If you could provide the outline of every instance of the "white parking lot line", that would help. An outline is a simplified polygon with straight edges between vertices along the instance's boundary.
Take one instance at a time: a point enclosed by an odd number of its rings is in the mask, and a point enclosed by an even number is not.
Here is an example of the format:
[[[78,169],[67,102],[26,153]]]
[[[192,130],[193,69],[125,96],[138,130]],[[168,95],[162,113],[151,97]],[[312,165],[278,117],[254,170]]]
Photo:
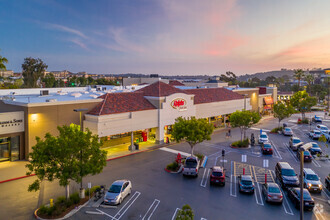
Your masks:
[[[176,209],[173,215],[171,220],[175,220],[177,212],[182,209],[176,208]]]
[[[276,157],[278,157],[281,161],[282,159],[282,158],[275,144],[271,141],[270,141],[273,147],[274,147],[274,151],[276,155]]]
[[[314,159],[312,159],[312,163],[317,167],[321,167],[321,165]]]
[[[113,220],[119,220],[114,217],[98,209],[96,209],[100,214],[105,215],[109,217]],[[96,214],[95,212],[94,214]]]
[[[289,146],[290,145],[286,144],[285,145],[290,154],[294,159],[296,162],[300,162],[299,161],[296,156],[295,156],[293,152]]]
[[[236,197],[237,196],[236,193],[236,186],[237,188],[236,183],[236,176],[233,175],[233,168],[234,170],[233,163],[235,161],[231,161],[231,169],[230,184],[230,196]],[[235,188],[235,194],[233,191]]]
[[[142,219],[143,220],[148,219],[146,220],[150,220],[150,219],[154,212],[157,208],[160,202],[160,200],[156,199],[155,199],[144,216]]]
[[[179,151],[165,147],[161,147],[163,148],[159,148],[159,150],[170,152],[176,154],[180,153],[182,155],[187,157],[192,155],[190,154],[185,152]]]
[[[117,218],[119,220],[126,212],[132,205],[141,194],[141,193],[136,191],[133,195],[124,205],[117,213],[114,217],[115,218]],[[118,214],[118,218],[117,216]]]
[[[266,129],[258,128],[252,127],[249,129],[261,131],[259,130],[262,129],[262,131],[266,132],[270,132],[270,130]]]
[[[205,189],[207,182],[210,172],[210,169],[206,169],[205,167],[204,171],[203,178],[202,178],[200,186],[204,187]]]
[[[285,194],[283,190],[280,188],[280,191],[281,189],[283,195],[284,201],[282,204],[283,207],[286,214],[293,215],[294,215],[294,214],[289,204]],[[274,171],[271,171],[272,178],[276,176],[275,175]]]
[[[252,166],[252,171],[255,182],[256,188],[255,186],[254,193],[256,199],[256,203],[259,205],[263,205],[262,206],[264,205],[262,197],[260,188],[256,174],[254,166]]]

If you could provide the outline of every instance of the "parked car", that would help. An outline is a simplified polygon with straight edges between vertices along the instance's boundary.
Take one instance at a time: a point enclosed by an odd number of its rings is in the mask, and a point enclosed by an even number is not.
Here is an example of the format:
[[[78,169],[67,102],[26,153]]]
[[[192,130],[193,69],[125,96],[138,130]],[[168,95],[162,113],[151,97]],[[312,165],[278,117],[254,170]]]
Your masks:
[[[290,165],[289,163],[285,162],[278,162],[275,167],[275,173],[276,177],[279,181],[282,187],[285,189],[288,187],[294,187],[299,186],[299,181],[297,175],[294,170]]]
[[[303,170],[304,186],[306,188],[310,191],[312,192],[316,192],[321,193],[322,191],[322,184],[319,177],[318,176],[312,169],[308,168],[304,168]]]
[[[312,160],[312,156],[310,152],[306,150],[306,151],[303,152],[304,156],[304,162],[311,162]],[[300,161],[300,155],[301,155],[299,150],[298,152],[297,150],[297,157]]]
[[[327,190],[330,190],[330,173],[325,179],[325,186]]]
[[[279,186],[275,183],[265,183],[264,185],[263,183],[262,192],[263,194],[266,202],[282,203],[283,199],[283,195]]]
[[[317,130],[321,131],[321,133],[328,132],[329,131],[328,127],[324,125],[318,124],[316,127]]]
[[[295,151],[296,150],[297,150],[299,146],[303,145],[303,141],[302,143],[301,140],[297,137],[291,137],[289,143],[290,148]]]
[[[239,192],[254,193],[254,185],[251,175],[242,175],[238,177],[239,183],[238,181],[239,187]]]
[[[329,131],[325,131],[323,134],[329,143],[330,141],[330,129]]]
[[[311,146],[312,145],[310,149],[308,150],[310,151],[312,155],[319,154],[317,153],[322,154],[322,150],[316,142],[311,142]]]
[[[268,136],[266,133],[267,132],[262,132],[259,136],[258,143],[261,144],[265,142],[268,142],[269,141]]]
[[[297,209],[300,209],[300,188],[289,188],[288,192],[288,196],[291,200]],[[308,190],[307,189],[303,189],[303,193],[304,209],[311,210],[313,209],[315,204],[314,200],[311,196]]]
[[[313,122],[317,122],[322,123],[322,118],[318,116],[315,115],[312,119]]]
[[[282,132],[284,136],[292,136],[293,134],[293,132],[291,128],[287,127],[283,128],[283,131]]]
[[[131,194],[132,186],[131,182],[128,180],[118,180],[114,182],[106,193],[104,197],[104,204],[114,205],[118,205],[121,204],[124,199],[130,194]]]
[[[199,157],[194,156],[190,156],[186,158],[184,165],[183,170],[182,172],[184,176],[193,176],[197,177],[198,175],[199,168],[200,162],[198,158]]]
[[[272,145],[268,142],[266,142],[262,144],[261,148],[262,154],[271,154],[272,156],[273,152],[273,149]]]
[[[211,168],[210,183],[211,184],[218,184],[224,186],[225,186],[225,172],[223,167],[218,166],[214,166]]]
[[[321,132],[318,130],[313,130],[309,132],[309,137],[313,139],[319,139],[321,135]]]

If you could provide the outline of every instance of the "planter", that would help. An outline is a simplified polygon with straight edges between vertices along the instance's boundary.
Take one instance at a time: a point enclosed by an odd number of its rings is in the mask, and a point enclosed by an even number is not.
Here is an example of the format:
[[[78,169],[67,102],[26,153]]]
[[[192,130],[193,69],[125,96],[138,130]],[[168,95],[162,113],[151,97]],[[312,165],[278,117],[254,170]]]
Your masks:
[[[176,174],[177,173],[181,173],[183,168],[183,167],[182,163],[177,171],[173,171],[169,170],[166,168],[163,169],[166,171],[166,172]]]
[[[315,157],[314,156],[315,160],[325,161],[329,160],[329,157],[323,156],[316,157],[318,156]]]

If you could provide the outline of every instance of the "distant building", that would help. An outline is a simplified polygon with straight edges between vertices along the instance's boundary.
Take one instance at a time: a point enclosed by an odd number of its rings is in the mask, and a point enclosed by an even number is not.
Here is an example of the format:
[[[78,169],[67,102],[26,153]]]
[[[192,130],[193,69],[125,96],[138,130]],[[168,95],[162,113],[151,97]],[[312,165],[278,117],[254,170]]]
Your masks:
[[[0,70],[0,77],[10,77],[14,76],[14,72],[11,70]]]

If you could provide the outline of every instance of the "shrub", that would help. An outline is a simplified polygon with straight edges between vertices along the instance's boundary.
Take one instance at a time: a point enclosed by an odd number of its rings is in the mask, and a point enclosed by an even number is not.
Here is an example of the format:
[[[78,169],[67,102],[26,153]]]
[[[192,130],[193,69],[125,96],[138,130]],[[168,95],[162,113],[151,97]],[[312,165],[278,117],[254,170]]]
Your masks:
[[[199,160],[202,160],[204,156],[203,154],[198,153],[194,155],[197,157],[198,157]]]
[[[96,189],[100,189],[100,186],[93,186],[93,188],[92,186],[90,190],[89,188],[85,190],[85,195],[88,196],[93,194],[96,190]]]
[[[238,148],[244,147],[248,147],[249,145],[249,139],[247,138],[242,141],[241,140],[233,142],[231,145],[234,147],[240,147]]]
[[[69,206],[73,205],[73,201],[70,199],[68,199],[68,201],[67,199],[65,203],[66,207],[71,207]]]
[[[301,120],[301,123],[304,124],[309,124],[309,120],[306,118],[305,118]]]
[[[39,208],[38,213],[45,215],[48,213],[48,207],[44,205],[43,205]]]
[[[188,205],[184,205],[181,210],[180,209],[176,217],[176,220],[193,220],[194,218],[194,213],[190,206]]]
[[[168,164],[166,168],[168,170],[173,171],[177,171],[179,167],[179,164],[177,162],[173,162],[173,163]]]
[[[55,203],[55,205],[61,205],[66,204],[66,197],[65,196],[62,196],[58,197]]]
[[[278,131],[282,131],[283,129],[283,127],[277,127],[273,129],[272,128],[271,133],[278,133]]]
[[[74,204],[78,204],[80,201],[79,193],[77,192],[74,193],[70,195],[70,199]]]

